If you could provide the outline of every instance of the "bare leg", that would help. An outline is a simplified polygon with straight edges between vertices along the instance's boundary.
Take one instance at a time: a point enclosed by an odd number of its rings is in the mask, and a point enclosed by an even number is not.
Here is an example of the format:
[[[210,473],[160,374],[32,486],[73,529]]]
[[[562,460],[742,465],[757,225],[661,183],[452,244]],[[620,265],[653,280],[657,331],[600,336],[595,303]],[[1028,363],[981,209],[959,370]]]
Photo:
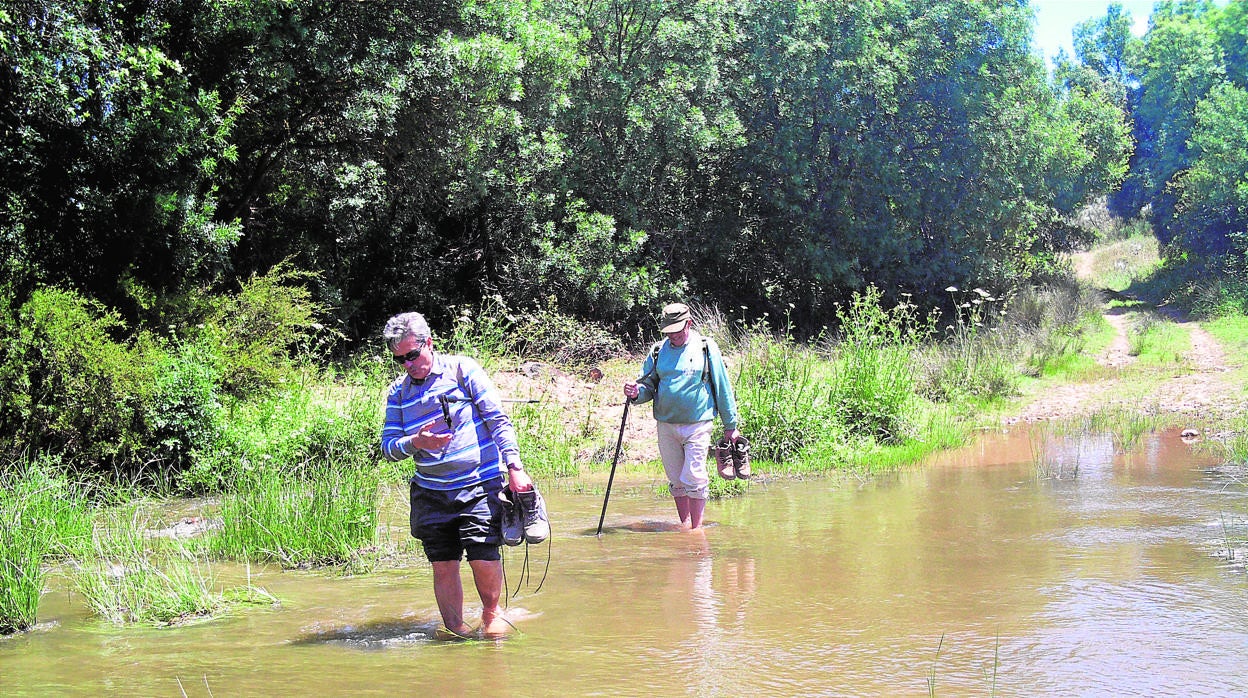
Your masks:
[[[502,561],[471,560],[469,564],[473,572],[475,586],[482,602],[482,635],[486,638],[500,638],[506,635],[510,626],[501,616],[499,606],[502,584]]]
[[[440,561],[431,563],[434,575],[434,593],[444,625],[449,630],[458,635],[468,635],[472,630],[463,620],[463,589],[460,574],[460,562],[456,561]]]
[[[690,515],[690,498],[686,496],[676,496],[674,499],[680,520],[682,524],[686,523]]]
[[[699,529],[702,524],[703,516],[706,505],[706,500],[689,497],[688,500],[688,509],[691,529]]]

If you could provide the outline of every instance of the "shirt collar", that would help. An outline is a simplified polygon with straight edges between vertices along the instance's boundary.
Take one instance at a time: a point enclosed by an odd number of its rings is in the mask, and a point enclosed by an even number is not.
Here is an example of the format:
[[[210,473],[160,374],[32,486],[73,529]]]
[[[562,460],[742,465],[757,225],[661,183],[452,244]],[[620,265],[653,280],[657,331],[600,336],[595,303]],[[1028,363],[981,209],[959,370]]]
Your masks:
[[[410,375],[404,375],[409,385],[422,387],[427,386],[431,383],[431,380],[444,374],[449,370],[450,365],[443,353],[434,351],[434,359],[430,370],[426,377],[417,383]]]

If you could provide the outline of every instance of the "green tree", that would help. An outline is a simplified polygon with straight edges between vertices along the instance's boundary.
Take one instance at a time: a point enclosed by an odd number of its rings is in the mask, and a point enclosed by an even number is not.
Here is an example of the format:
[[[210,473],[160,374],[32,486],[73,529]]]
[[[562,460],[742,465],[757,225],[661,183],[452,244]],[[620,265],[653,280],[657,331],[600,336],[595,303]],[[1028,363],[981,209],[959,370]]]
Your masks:
[[[1248,2],[1233,1],[1226,4],[1213,18],[1213,25],[1218,38],[1219,45],[1223,53],[1227,79],[1240,88],[1248,88]]]
[[[1111,79],[1118,84],[1125,86],[1129,80],[1128,74],[1129,68],[1128,57],[1138,41],[1131,32],[1133,21],[1131,14],[1119,3],[1110,3],[1105,16],[1080,23],[1074,28],[1072,41],[1076,57],[1080,63],[1102,77]]]
[[[81,0],[19,0],[0,12],[0,158],[5,171],[0,180],[0,270],[9,291],[23,298],[40,282],[68,283],[109,304],[125,304],[127,282],[169,291],[211,276],[237,239],[238,229],[231,220],[217,217],[217,194],[224,164],[236,156],[229,140],[234,116],[215,91],[198,89],[161,44],[164,27],[144,12],[146,6]]]
[[[1045,258],[1070,244],[1061,217],[1092,193],[1114,183],[1126,148],[1121,117],[1099,92],[1085,92],[1064,105],[1030,48],[1030,12],[1024,5],[969,1],[927,3],[897,1],[872,3],[775,2],[746,17],[751,46],[744,59],[741,110],[749,141],[740,159],[749,221],[742,228],[739,268],[748,269],[751,290],[777,310],[792,307],[814,325],[829,318],[832,304],[872,281],[890,295],[906,291],[933,298],[945,286],[973,281],[1002,288],[1042,271]],[[1098,162],[1092,149],[1117,155]]]
[[[1235,254],[1244,260],[1248,249],[1248,90],[1224,82],[1212,89],[1207,97],[1198,104],[1191,139],[1192,165],[1175,179],[1177,204],[1172,229],[1183,248],[1205,255]]]
[[[583,39],[584,68],[570,86],[571,103],[558,120],[569,150],[563,179],[566,189],[583,198],[585,211],[606,216],[599,221],[616,229],[599,249],[608,263],[640,268],[646,274],[629,286],[648,313],[660,286],[679,290],[687,284],[696,295],[719,296],[727,292],[717,260],[735,235],[731,222],[725,221],[725,212],[734,210],[734,152],[741,143],[742,126],[733,107],[725,65],[731,62],[741,39],[736,22],[741,3],[725,0],[706,1],[609,0],[595,3],[567,2],[552,3]]]
[[[1160,2],[1150,20],[1150,28],[1132,62],[1131,74],[1136,82],[1131,101],[1136,147],[1117,207],[1123,213],[1130,214],[1149,206],[1159,236],[1164,243],[1174,236],[1169,224],[1175,200],[1166,184],[1191,163],[1187,142],[1194,124],[1196,106],[1224,76],[1221,51],[1215,34],[1207,21],[1214,7],[1210,2]]]

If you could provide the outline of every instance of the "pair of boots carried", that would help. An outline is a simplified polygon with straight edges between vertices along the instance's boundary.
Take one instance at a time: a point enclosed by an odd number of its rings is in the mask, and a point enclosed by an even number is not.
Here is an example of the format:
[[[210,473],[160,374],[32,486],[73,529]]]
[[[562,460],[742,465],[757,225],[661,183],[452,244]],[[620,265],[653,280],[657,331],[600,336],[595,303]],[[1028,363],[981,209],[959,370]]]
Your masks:
[[[535,486],[528,490],[516,492],[506,488],[500,493],[500,500],[503,504],[502,523],[502,532],[504,543],[509,546],[516,546],[523,542],[538,544],[549,538],[550,529],[546,507],[543,499]]]
[[[744,436],[738,436],[733,442],[723,439],[714,447],[719,474],[724,480],[741,479],[748,479],[751,475],[749,448],[749,441]]]

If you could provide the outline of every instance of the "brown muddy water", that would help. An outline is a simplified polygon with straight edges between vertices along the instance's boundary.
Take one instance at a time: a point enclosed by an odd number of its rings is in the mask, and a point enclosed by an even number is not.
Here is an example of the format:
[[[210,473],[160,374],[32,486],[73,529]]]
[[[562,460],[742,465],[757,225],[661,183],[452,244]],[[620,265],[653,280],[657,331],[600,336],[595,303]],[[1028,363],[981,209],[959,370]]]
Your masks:
[[[650,488],[616,485],[602,538],[594,537],[602,497],[549,491],[554,543],[530,549],[529,570],[536,581],[550,555],[549,575],[539,593],[528,583],[509,602],[518,635],[503,642],[442,643],[428,639],[437,622],[427,565],[352,577],[253,568],[253,582],[283,599],[282,605],[175,628],[117,628],[88,618],[83,603],[56,577],[41,607],[38,629],[0,641],[0,692],[5,695],[326,696],[366,694],[458,696],[1031,695],[1199,696],[1248,695],[1248,580],[1241,554],[1227,555],[1225,526],[1242,524],[1248,505],[1242,471],[1215,467],[1169,432],[1149,438],[1130,454],[1119,454],[1108,437],[1065,439],[1020,431],[985,436],[974,446],[913,470],[864,479],[755,483],[746,497],[710,504],[705,535],[671,530],[672,506]],[[513,589],[521,570],[524,548],[507,550],[506,566]],[[403,527],[403,511],[395,508],[393,526]]]

